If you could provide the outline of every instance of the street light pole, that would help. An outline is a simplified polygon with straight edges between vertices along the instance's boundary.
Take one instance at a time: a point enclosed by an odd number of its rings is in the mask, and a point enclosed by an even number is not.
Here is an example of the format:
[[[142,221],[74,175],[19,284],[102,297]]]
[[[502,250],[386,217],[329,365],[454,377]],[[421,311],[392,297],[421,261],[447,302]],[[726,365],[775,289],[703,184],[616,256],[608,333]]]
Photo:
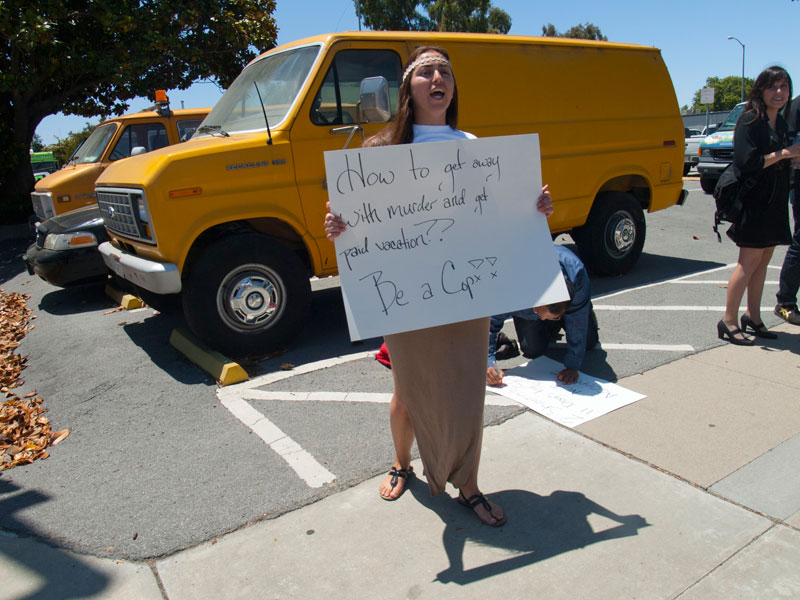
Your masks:
[[[728,35],[726,39],[737,41],[741,45],[742,49],[742,66],[741,89],[741,101],[744,102],[745,98],[745,93],[744,89],[745,83],[744,84],[745,62],[745,44],[741,42],[738,38]]]

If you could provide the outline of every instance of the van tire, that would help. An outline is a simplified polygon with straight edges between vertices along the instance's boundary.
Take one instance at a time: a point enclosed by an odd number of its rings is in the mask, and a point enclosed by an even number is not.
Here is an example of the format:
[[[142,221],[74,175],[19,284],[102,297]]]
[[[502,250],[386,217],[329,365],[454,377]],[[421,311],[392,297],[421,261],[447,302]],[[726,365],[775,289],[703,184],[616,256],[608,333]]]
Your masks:
[[[259,234],[249,233],[223,237],[204,249],[191,264],[183,286],[182,299],[184,316],[192,332],[214,349],[228,356],[239,357],[262,355],[282,349],[287,342],[300,328],[308,312],[311,299],[311,289],[307,270],[295,253],[276,241]]]
[[[688,175],[691,169],[691,163],[684,163],[683,171],[683,175],[684,177]]]
[[[718,178],[700,176],[700,184],[703,191],[707,194],[712,194],[717,184]]]
[[[626,273],[631,270],[638,260],[643,250],[646,232],[646,225],[644,213],[640,204],[631,194],[622,192],[611,192],[598,195],[589,215],[585,225],[573,231],[572,236],[577,245],[581,259],[591,272],[602,275],[618,275]]]

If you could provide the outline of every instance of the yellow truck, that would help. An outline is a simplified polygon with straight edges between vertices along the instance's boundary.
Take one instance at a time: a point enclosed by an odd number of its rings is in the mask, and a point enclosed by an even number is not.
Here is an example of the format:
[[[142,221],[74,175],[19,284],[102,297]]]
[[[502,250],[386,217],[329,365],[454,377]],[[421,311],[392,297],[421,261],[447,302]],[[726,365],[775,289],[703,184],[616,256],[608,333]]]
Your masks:
[[[277,47],[252,61],[224,94],[189,142],[123,161],[107,169],[96,182],[96,194],[111,241],[99,246],[108,267],[152,295],[180,294],[187,325],[214,348],[234,356],[268,352],[281,347],[302,324],[311,299],[309,278],[337,275],[335,246],[324,237],[323,222],[327,197],[323,152],[356,145],[380,129],[395,109],[403,62],[418,45],[442,46],[450,53],[459,89],[459,126],[481,137],[538,132],[541,146],[543,181],[550,185],[556,212],[549,220],[552,233],[570,232],[585,262],[597,273],[626,273],[640,257],[645,237],[645,212],[682,204],[683,126],[671,80],[658,48],[615,43],[499,35],[390,32],[347,32],[311,37]],[[385,77],[390,111],[363,110],[376,96],[360,92],[363,79]]]
[[[190,138],[196,128],[209,112],[210,108],[170,110],[168,100],[163,90],[157,90],[155,110],[147,110],[109,119],[100,124],[75,152],[64,167],[38,180],[31,195],[35,219],[41,222],[58,215],[95,203],[94,183],[97,178],[108,166],[123,158],[171,145]]]

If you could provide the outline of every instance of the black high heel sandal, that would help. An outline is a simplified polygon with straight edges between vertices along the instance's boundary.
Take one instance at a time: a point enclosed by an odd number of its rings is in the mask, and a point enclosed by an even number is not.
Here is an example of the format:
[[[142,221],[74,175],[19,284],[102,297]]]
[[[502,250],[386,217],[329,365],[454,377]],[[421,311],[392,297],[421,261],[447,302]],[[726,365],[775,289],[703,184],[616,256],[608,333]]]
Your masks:
[[[718,335],[719,338],[724,340],[727,335],[729,341],[734,345],[749,346],[755,345],[752,339],[744,337],[742,338],[733,337],[737,334],[741,334],[744,335],[741,329],[736,328],[732,330],[728,328],[724,321],[720,320],[717,325]]]
[[[752,330],[752,334],[758,337],[769,339],[777,339],[778,335],[766,329],[763,323],[756,324],[747,314],[741,316],[741,326],[743,333],[749,333],[748,330]]]

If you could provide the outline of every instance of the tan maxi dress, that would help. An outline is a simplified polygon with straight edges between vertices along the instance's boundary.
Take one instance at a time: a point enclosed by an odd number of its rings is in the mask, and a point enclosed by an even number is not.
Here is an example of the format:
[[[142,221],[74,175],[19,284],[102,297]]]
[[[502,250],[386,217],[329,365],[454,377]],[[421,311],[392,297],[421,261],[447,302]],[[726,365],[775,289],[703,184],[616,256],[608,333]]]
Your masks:
[[[391,358],[395,389],[406,406],[414,429],[426,479],[433,496],[442,493],[448,481],[458,489],[465,484],[480,458],[482,437],[489,330],[489,317],[386,336],[385,341]]]

